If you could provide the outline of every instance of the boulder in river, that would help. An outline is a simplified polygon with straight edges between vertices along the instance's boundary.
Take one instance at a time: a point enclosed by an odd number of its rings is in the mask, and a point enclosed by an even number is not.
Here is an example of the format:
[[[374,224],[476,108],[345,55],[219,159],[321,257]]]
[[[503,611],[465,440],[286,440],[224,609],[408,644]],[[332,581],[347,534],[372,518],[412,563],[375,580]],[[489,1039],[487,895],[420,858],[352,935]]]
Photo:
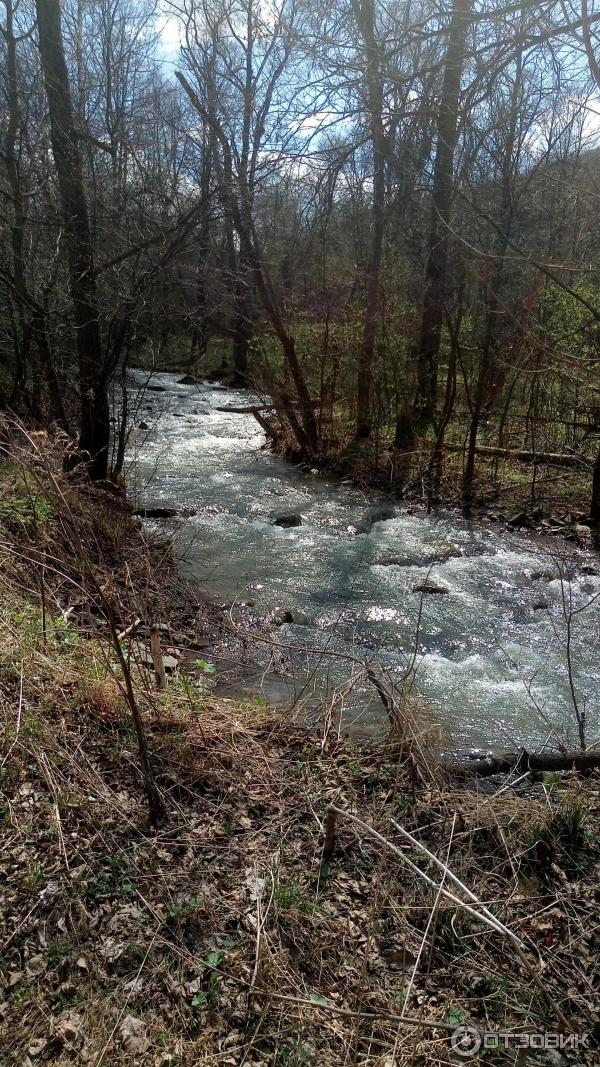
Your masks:
[[[272,520],[272,525],[278,526],[284,528],[290,528],[297,527],[302,525],[302,515],[295,513],[288,514],[283,514],[276,517]]]
[[[532,526],[532,518],[526,511],[522,511],[515,514],[509,518],[508,523],[509,526],[517,528],[527,528]]]
[[[146,508],[140,508],[133,511],[134,516],[147,519],[166,519],[175,517],[178,513],[177,509],[164,507],[150,507]]]
[[[396,517],[398,511],[392,504],[383,504],[373,505],[367,508],[364,513],[356,528],[358,533],[368,533],[374,524],[380,522],[387,521]]]
[[[582,541],[586,541],[591,538],[591,530],[590,526],[581,523],[577,523],[574,528],[574,532],[577,539]]]
[[[288,609],[279,608],[273,613],[272,620],[273,625],[277,626],[281,626],[286,624],[290,624],[294,622],[294,616],[292,611]]]
[[[395,566],[400,567],[408,566],[414,563],[413,558],[406,554],[404,555],[385,555],[375,561],[377,566],[387,567],[391,567]]]
[[[178,380],[177,385],[195,385],[198,383],[198,379],[193,376],[189,374],[185,374],[182,378]]]
[[[414,586],[412,591],[415,593],[430,594],[447,595],[450,591],[447,587],[430,579],[428,579]]]

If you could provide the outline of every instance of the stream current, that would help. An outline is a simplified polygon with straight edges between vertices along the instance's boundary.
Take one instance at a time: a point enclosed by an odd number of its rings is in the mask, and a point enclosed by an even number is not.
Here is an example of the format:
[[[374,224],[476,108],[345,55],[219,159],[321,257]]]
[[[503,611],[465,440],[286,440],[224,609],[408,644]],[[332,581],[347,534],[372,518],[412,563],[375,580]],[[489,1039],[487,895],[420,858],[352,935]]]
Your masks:
[[[577,737],[566,655],[566,613],[573,610],[571,665],[578,706],[586,711],[589,739],[598,737],[600,677],[600,560],[557,539],[512,532],[446,511],[428,514],[398,505],[396,517],[369,524],[364,514],[378,499],[314,473],[303,472],[265,448],[265,437],[252,415],[220,411],[219,407],[248,405],[248,394],[208,384],[178,385],[179,375],[133,371],[133,398],[139,406],[130,445],[128,483],[133,486],[137,505],[172,507],[195,513],[174,524],[175,545],[185,573],[196,576],[212,599],[253,601],[258,612],[291,611],[295,621],[277,628],[274,639],[300,649],[325,648],[379,661],[393,677],[401,678],[416,648],[416,690],[454,748],[495,749],[545,743],[555,749],[557,737],[576,747]],[[372,729],[386,716],[368,684],[360,677],[344,696],[344,718],[353,728]],[[315,670],[322,683],[340,684],[350,671],[345,661],[297,652],[297,671]],[[413,590],[426,580],[444,587],[446,593],[425,593],[417,632],[421,595]],[[292,513],[302,515],[302,524],[291,529],[273,525],[273,518]]]

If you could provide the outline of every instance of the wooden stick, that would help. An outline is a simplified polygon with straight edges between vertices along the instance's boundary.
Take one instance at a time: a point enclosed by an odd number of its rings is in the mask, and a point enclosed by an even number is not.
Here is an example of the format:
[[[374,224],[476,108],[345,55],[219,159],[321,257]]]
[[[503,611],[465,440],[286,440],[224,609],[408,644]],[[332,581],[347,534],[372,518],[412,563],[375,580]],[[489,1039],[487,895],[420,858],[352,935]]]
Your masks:
[[[163,657],[160,646],[160,636],[158,627],[156,624],[152,626],[150,634],[150,648],[154,669],[157,688],[160,690],[166,689],[166,674]]]
[[[329,807],[326,814],[325,829],[325,838],[322,856],[323,862],[327,862],[332,856],[335,850],[337,814],[333,807]]]

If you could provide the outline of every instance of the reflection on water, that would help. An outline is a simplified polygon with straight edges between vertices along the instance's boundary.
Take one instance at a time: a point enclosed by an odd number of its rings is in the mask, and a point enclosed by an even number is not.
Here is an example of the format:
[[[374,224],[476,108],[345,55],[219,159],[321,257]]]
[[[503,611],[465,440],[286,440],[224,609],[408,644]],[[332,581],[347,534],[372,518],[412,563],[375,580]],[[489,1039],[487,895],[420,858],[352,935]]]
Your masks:
[[[544,543],[445,513],[427,515],[399,510],[397,517],[373,524],[369,533],[356,533],[371,501],[359,491],[298,470],[264,449],[264,436],[252,416],[218,411],[219,406],[247,404],[248,396],[205,385],[179,385],[175,376],[157,373],[151,383],[165,390],[146,392],[137,421],[148,427],[133,434],[129,480],[144,503],[188,508],[196,513],[176,525],[176,547],[184,568],[200,578],[208,593],[220,599],[252,599],[258,610],[291,609],[295,623],[280,627],[277,639],[299,647],[323,647],[376,658],[399,678],[417,642],[417,686],[456,744],[499,747],[544,740],[552,726],[566,739],[574,740],[565,656],[563,591],[577,609],[600,593],[600,577],[590,573],[597,561],[550,539]],[[573,654],[577,686],[588,715],[590,736],[596,736],[600,666],[597,654],[600,599],[576,618]],[[350,716],[362,709],[368,721],[383,714],[362,682],[355,683],[348,702]],[[573,580],[562,588],[555,566],[567,551],[573,558]],[[413,589],[428,579],[444,591],[425,595],[419,629],[416,634],[420,597]],[[301,513],[302,525],[290,528],[272,525],[272,518],[289,513]],[[342,676],[344,665],[328,666]],[[139,383],[146,375],[134,372]]]

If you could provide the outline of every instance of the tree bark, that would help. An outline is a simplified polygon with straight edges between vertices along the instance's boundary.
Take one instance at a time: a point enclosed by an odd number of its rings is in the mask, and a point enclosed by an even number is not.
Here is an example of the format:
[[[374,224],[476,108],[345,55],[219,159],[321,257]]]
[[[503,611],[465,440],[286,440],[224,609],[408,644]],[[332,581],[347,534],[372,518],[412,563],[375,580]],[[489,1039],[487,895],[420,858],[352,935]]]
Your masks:
[[[600,523],[600,448],[594,465],[592,483],[592,495],[590,509],[590,517],[595,522]]]
[[[96,283],[88,209],[84,190],[82,170],[62,36],[59,0],[36,0],[40,52],[49,112],[52,149],[57,172],[66,238],[70,288],[79,368],[80,410],[79,451],[91,478],[102,479],[107,476],[110,429],[110,416],[97,302]]]
[[[4,157],[13,205],[13,218],[11,230],[12,265],[18,330],[15,331],[14,345],[15,367],[11,403],[18,408],[24,397],[26,388],[28,357],[31,332],[25,313],[26,288],[24,258],[24,240],[25,218],[23,193],[17,155],[17,140],[21,123],[17,75],[17,57],[13,7],[12,0],[6,0],[6,30],[2,32],[6,42],[6,69],[8,116],[4,141]]]
[[[475,453],[482,456],[504,458],[521,463],[572,468],[583,468],[586,463],[585,458],[576,454],[562,453],[537,452],[526,450],[511,449],[492,446],[477,445],[475,449]],[[464,451],[464,445],[444,444],[445,451],[460,453]]]
[[[417,384],[413,415],[417,429],[422,429],[433,422],[437,395],[438,361],[443,323],[449,244],[449,226],[454,177],[454,157],[458,134],[458,107],[467,33],[469,28],[472,0],[456,0],[450,24],[437,126],[437,143],[434,167],[431,220],[425,272],[425,284],[420,335],[415,354]]]
[[[366,63],[365,75],[366,90],[373,158],[373,195],[371,219],[371,240],[366,273],[367,288],[362,340],[358,366],[357,385],[356,439],[369,438],[371,431],[371,384],[376,341],[384,231],[385,187],[385,134],[382,117],[383,103],[383,87],[380,66],[379,50],[376,39],[374,4],[373,0],[354,0],[355,16],[364,42]]]
[[[524,749],[520,752],[488,757],[482,759],[448,760],[442,764],[444,770],[455,778],[488,777],[498,774],[535,772],[584,771],[600,768],[600,752],[551,753],[531,754]]]
[[[522,76],[522,53],[518,54],[516,65],[515,77],[512,91],[508,132],[504,150],[502,173],[502,185],[499,223],[493,248],[494,258],[488,285],[486,322],[479,371],[472,408],[468,447],[463,482],[463,503],[467,509],[472,505],[474,493],[476,447],[481,418],[490,390],[494,395],[497,389],[498,367],[497,353],[500,329],[500,294],[505,272],[505,259],[510,236],[513,213],[513,163]]]
[[[286,328],[280,307],[272,286],[266,263],[261,251],[247,202],[242,191],[238,198],[235,192],[235,182],[231,147],[222,126],[211,110],[207,108],[187,79],[180,71],[176,71],[176,77],[184,89],[197,112],[208,124],[218,140],[223,154],[222,196],[225,209],[229,211],[242,248],[247,255],[259,296],[282,348],[284,358],[296,391],[301,420],[297,418],[291,404],[282,391],[281,396],[288,421],[300,447],[312,452],[317,452],[319,441],[317,424],[309,391],[297,354],[294,336]]]

